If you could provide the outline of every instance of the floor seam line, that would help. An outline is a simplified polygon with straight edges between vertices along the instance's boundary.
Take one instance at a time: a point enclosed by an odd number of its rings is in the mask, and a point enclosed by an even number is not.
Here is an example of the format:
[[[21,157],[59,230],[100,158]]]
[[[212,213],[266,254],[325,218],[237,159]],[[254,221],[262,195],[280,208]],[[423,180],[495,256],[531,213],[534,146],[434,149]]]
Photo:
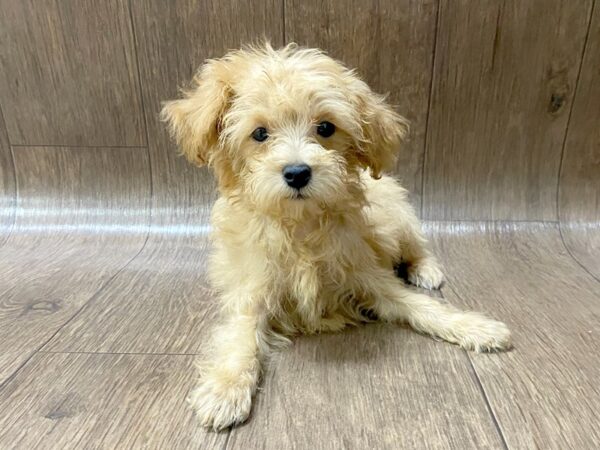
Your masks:
[[[10,242],[11,238],[14,234],[14,230],[17,224],[17,216],[20,197],[19,194],[19,185],[13,147],[9,143],[9,147],[10,159],[12,164],[13,172],[13,177],[15,189],[13,202],[12,215],[9,227],[6,238],[0,246],[1,247],[7,246],[5,245]],[[0,114],[2,113],[0,110]]]
[[[134,17],[133,13],[131,0],[128,0],[127,6],[128,6],[129,17],[133,41],[137,76],[139,88],[140,102],[142,110],[145,136],[146,141],[145,148],[148,160],[149,190],[149,206],[148,204],[149,213],[147,241],[152,229],[153,224],[154,204],[154,189],[153,172],[152,157],[150,149],[150,138],[148,122],[148,113],[144,97],[144,93],[139,58],[139,49]]]
[[[429,141],[428,137],[430,122],[430,116],[432,107],[435,72],[435,68],[440,20],[440,1],[438,1],[436,10],[435,27],[431,60],[431,78],[429,86],[429,96],[427,104],[428,105],[425,121],[425,127],[423,147],[423,158],[421,168],[421,178],[420,207],[419,211],[421,220],[424,220],[424,207],[425,199],[424,190],[426,185],[425,181],[427,153],[428,145]]]
[[[594,0],[590,8],[589,16],[589,20],[586,28],[586,32],[580,56],[580,60],[571,102],[566,121],[564,136],[562,141],[557,178],[555,198],[556,216],[557,221],[560,222],[560,197],[561,179],[563,168],[563,164],[565,156],[565,151],[568,138],[572,115],[577,96],[581,74],[585,57],[590,32],[594,14],[595,0]]]
[[[74,314],[56,330],[53,334],[36,352],[38,352],[54,339],[59,332],[73,320],[105,290],[112,282],[120,274],[136,259],[137,259],[142,252],[145,248],[150,234],[148,229],[146,237],[139,251],[106,281]]]
[[[565,241],[564,236],[562,230],[562,226],[560,222],[558,224],[558,230],[561,242],[564,248],[571,259],[582,269],[597,282],[600,283],[600,279],[595,276],[592,272],[590,272],[588,268],[578,260],[567,245]]]
[[[507,442],[496,415],[492,407],[486,392],[480,378],[469,354],[467,351],[463,349],[463,353],[467,359],[470,367],[470,370],[480,393],[483,398],[486,408],[494,426],[501,440],[504,450],[508,450],[509,448]],[[449,283],[448,283],[443,286],[448,288],[464,305],[463,299]],[[442,291],[440,291],[444,300],[445,297]]]
[[[282,0],[282,35],[283,45],[286,46],[287,44],[287,40],[286,42],[287,37],[286,22],[286,0]]]
[[[467,351],[463,350],[463,352],[469,364],[472,374],[474,378],[479,391],[482,396],[488,412],[491,418],[495,428],[501,440],[504,449],[507,450],[509,449],[507,442],[497,417],[492,407],[487,394],[471,358]]]
[[[570,258],[595,280],[600,283],[600,280],[581,263],[573,254],[567,245],[562,231],[560,199],[561,185],[561,180],[563,168],[572,115],[578,92],[580,79],[587,51],[587,48],[596,5],[596,1],[594,0],[591,5],[586,33],[580,57],[580,61],[574,88],[572,101],[570,107],[563,140],[561,150],[557,180],[556,195],[555,199],[556,203],[556,213],[558,225],[558,229],[561,241]]]
[[[147,237],[139,251],[99,288],[72,316],[68,319],[46,340],[26,358],[24,362],[17,367],[0,385],[0,391],[2,391],[17,375],[25,366],[30,361],[37,355],[48,352],[43,352],[42,349],[67,325],[77,316],[81,313],[81,311],[95,299],[125,268],[141,254],[148,240],[149,232]]]
[[[13,170],[12,175],[15,190],[14,193],[12,208],[12,215],[6,237],[5,241],[0,246],[1,247],[5,246],[9,241],[15,227],[17,218],[17,211],[19,196],[19,186],[13,146],[12,146],[4,117],[2,106],[0,104],[0,122],[3,126],[8,146],[10,161]]]

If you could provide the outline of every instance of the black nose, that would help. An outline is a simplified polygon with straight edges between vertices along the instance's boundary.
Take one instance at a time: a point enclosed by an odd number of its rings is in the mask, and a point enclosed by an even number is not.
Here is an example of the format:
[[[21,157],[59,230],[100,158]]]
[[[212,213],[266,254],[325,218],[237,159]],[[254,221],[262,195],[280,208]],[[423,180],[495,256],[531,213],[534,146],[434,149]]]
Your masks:
[[[287,184],[292,187],[296,189],[300,189],[306,186],[310,180],[311,176],[311,168],[305,164],[299,165],[292,165],[284,167],[283,172],[283,176]]]

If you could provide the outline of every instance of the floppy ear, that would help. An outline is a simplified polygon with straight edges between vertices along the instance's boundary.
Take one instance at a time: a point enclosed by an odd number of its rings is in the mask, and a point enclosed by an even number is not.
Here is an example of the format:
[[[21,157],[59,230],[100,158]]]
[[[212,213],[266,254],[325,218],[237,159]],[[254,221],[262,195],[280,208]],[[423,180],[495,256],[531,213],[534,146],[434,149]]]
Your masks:
[[[200,70],[194,78],[191,89],[185,92],[182,99],[165,102],[161,114],[161,119],[167,123],[172,137],[176,140],[181,152],[191,162],[201,166],[209,163],[212,154],[218,146],[219,135],[222,118],[226,110],[231,96],[230,75],[226,62],[219,60],[209,60]]]
[[[394,111],[392,107],[386,102],[385,97],[374,93],[362,80],[355,80],[352,84],[352,90],[355,96],[355,100],[362,124],[362,136],[358,145],[357,154],[359,162],[370,169],[371,175],[375,178],[380,178],[382,171],[393,169],[401,143],[409,131],[408,121],[403,117]]]

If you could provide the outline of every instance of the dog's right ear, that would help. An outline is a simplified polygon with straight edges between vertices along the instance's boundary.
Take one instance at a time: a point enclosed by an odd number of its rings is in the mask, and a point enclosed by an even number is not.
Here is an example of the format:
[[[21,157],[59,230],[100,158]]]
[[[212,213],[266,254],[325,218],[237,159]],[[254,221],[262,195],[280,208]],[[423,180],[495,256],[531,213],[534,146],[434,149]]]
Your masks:
[[[171,135],[177,143],[181,152],[191,162],[200,166],[208,164],[214,151],[218,149],[222,119],[227,109],[232,93],[230,81],[231,77],[227,62],[222,60],[209,60],[199,71],[194,78],[191,90],[184,91],[182,99],[164,102],[160,118],[168,124]]]

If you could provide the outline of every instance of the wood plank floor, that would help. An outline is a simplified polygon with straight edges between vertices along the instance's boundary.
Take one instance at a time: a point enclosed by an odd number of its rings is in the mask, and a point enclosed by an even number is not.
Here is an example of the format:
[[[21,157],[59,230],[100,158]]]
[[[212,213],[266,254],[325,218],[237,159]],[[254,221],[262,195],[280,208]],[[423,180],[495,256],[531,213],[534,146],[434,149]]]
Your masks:
[[[171,0],[54,0],[0,0],[0,157],[0,450],[23,449],[422,449],[600,449],[600,126],[600,0],[493,1],[411,0],[332,1],[304,0]],[[266,372],[248,423],[219,433],[202,430],[185,400],[197,380],[193,361],[202,350],[216,316],[215,298],[206,280],[210,208],[216,197],[214,177],[207,168],[197,169],[180,157],[159,114],[165,100],[176,98],[203,60],[266,37],[276,48],[292,41],[321,48],[350,65],[411,120],[411,137],[402,148],[395,173],[409,190],[425,224],[449,280],[439,295],[459,307],[477,309],[507,322],[514,332],[515,350],[500,354],[471,354],[400,327],[371,324],[340,333],[300,338],[274,358]]]
[[[80,309],[106,287],[110,280],[130,263],[143,247],[149,216],[147,209],[148,183],[147,162],[131,149],[21,148],[14,155],[20,167],[27,167],[19,174],[21,198],[18,205],[14,228],[0,249],[0,384],[9,379],[22,364],[54,336],[56,332],[77,315]],[[132,210],[124,222],[119,212],[124,209]],[[106,170],[107,176],[94,178],[93,172]],[[85,208],[81,207],[81,198],[93,198]],[[117,170],[108,170],[110,162],[116,163]],[[120,231],[106,232],[109,224],[111,229]]]
[[[600,357],[599,353],[600,283],[574,260],[563,244],[557,223],[433,222],[425,224],[449,278],[442,294],[453,304],[482,310],[509,323],[515,335],[515,350],[504,354],[474,355],[399,327],[371,325],[351,329],[342,334],[300,338],[271,363],[247,425],[220,433],[205,432],[197,424],[184,399],[196,380],[192,361],[201,348],[216,311],[204,275],[207,246],[206,238],[152,234],[137,257],[141,242],[132,247],[96,246],[74,240],[67,256],[86,255],[91,257],[60,258],[46,252],[41,265],[30,249],[13,259],[15,279],[2,278],[3,293],[9,281],[11,295],[2,297],[0,408],[0,448],[226,448],[231,449],[336,448],[572,448],[583,449],[599,447]],[[29,292],[56,292],[65,291],[59,310],[46,303],[20,316],[9,311]],[[117,263],[105,268],[109,253]],[[40,248],[51,249],[49,243],[41,237]],[[10,238],[3,252],[12,251]]]
[[[600,444],[600,414],[597,407],[600,402],[600,358],[597,350],[600,343],[600,284],[573,260],[562,245],[557,225],[538,223],[484,223],[476,224],[436,223],[432,228],[437,253],[445,266],[448,279],[447,297],[451,302],[487,312],[508,322],[514,334],[515,350],[502,355],[469,355],[509,448],[597,448]]]

